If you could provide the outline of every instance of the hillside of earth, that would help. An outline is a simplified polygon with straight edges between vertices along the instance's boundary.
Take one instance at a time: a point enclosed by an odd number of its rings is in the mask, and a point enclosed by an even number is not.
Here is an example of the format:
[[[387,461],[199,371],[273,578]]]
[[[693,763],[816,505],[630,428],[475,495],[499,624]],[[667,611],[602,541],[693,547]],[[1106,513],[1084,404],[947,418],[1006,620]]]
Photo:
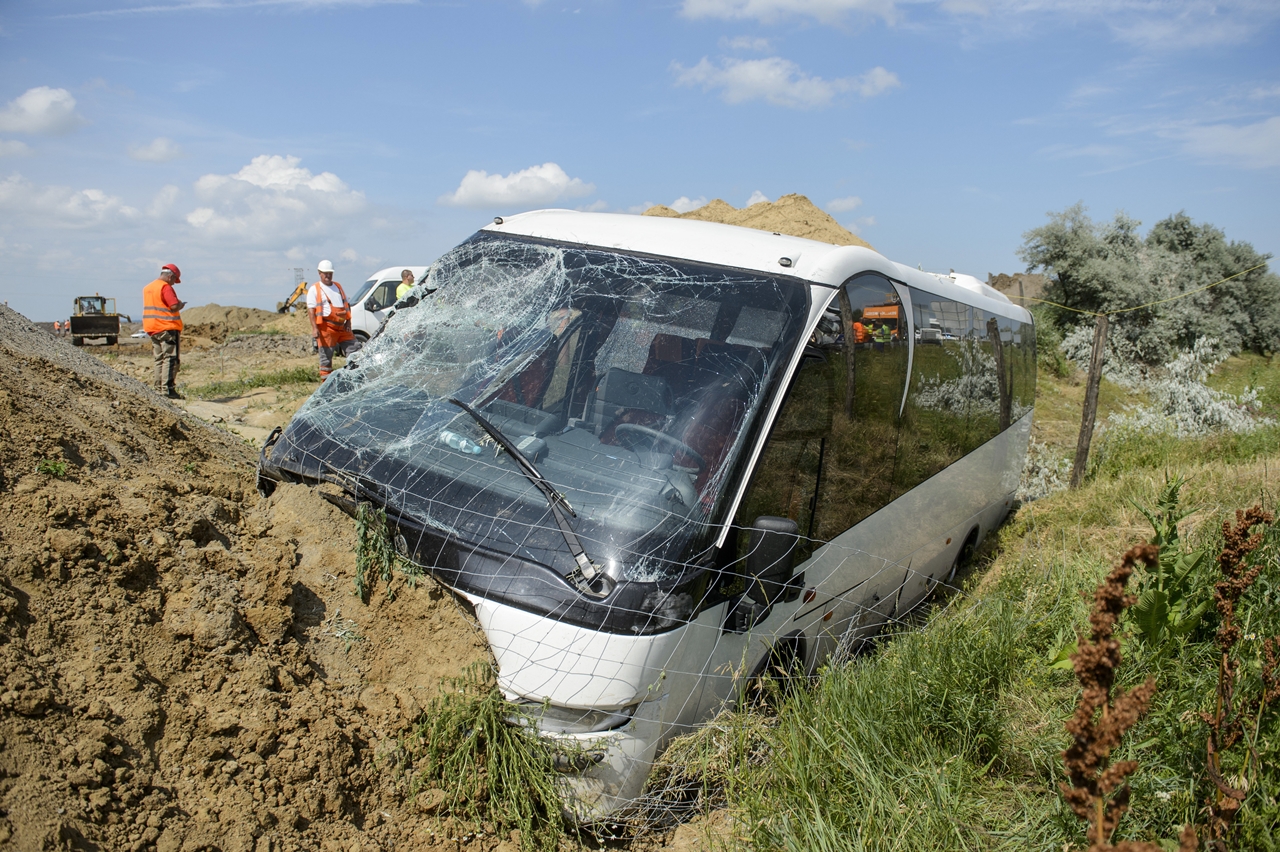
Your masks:
[[[458,848],[412,801],[404,774],[389,770],[384,757],[447,679],[489,656],[466,606],[429,581],[409,589],[397,578],[394,601],[379,584],[365,606],[353,594],[355,532],[351,519],[310,488],[282,487],[266,500],[254,491],[255,447],[223,426],[206,424],[150,392],[129,353],[101,360],[41,331],[8,308],[0,308],[0,342],[7,364],[0,381],[0,669],[0,849],[263,850]],[[253,348],[278,339],[264,335],[226,339],[190,357],[196,377],[247,371],[279,355]],[[473,839],[470,849],[498,848],[503,838]]]
[[[715,199],[702,207],[683,213],[662,205],[649,208],[643,215],[717,222],[794,236],[837,245],[851,245],[872,248],[868,243],[838,224],[835,219],[812,203],[807,197],[799,194],[787,194],[772,202],[761,202],[741,209],[735,208],[720,199]]]

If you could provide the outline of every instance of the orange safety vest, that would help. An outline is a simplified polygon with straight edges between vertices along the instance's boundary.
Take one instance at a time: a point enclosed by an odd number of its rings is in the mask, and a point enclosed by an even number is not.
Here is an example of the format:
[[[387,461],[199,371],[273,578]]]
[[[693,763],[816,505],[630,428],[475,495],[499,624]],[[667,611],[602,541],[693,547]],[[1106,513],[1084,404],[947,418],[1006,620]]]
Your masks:
[[[316,323],[319,345],[327,346],[353,339],[353,333],[347,326],[351,318],[349,303],[342,286],[335,281],[331,284],[337,288],[342,298],[342,304],[338,305],[330,301],[319,281],[314,284],[316,295]],[[323,312],[323,307],[327,302],[331,312],[326,316]]]
[[[162,291],[167,282],[159,278],[144,287],[143,294],[143,330],[149,334],[154,334],[165,331],[172,330],[181,331],[184,326],[178,310],[168,308],[164,303],[162,296]]]
[[[866,330],[864,325],[860,322],[855,322],[853,325],[855,343],[865,343],[870,337]]]

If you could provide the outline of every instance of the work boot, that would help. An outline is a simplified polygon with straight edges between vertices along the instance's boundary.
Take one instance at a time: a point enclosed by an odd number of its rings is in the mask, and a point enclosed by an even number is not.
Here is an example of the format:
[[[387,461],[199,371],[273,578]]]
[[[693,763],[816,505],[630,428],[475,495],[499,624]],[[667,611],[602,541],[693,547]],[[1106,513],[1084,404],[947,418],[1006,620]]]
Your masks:
[[[175,388],[168,388],[165,394],[167,398],[181,400],[186,398]]]

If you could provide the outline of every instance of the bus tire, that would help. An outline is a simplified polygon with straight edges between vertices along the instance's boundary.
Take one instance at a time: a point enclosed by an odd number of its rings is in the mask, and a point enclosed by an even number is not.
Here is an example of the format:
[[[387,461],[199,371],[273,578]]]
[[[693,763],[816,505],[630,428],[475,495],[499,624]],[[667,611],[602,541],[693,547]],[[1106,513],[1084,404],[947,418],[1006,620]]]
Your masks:
[[[945,582],[949,584],[953,583],[957,575],[970,561],[976,549],[979,529],[975,526],[969,533],[954,559]]]
[[[71,341],[73,346],[79,347],[84,345],[84,338],[80,336],[73,336]]]

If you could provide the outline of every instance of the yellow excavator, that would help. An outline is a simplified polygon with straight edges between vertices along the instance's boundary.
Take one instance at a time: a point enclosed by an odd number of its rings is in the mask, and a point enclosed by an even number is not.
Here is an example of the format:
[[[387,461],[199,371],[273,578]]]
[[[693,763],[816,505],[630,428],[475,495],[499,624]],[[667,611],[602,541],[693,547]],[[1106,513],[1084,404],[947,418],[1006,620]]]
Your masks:
[[[283,303],[278,303],[277,312],[282,314],[290,311],[298,300],[304,296],[308,286],[308,282],[303,279],[303,269],[295,269],[295,288],[288,298]]]

